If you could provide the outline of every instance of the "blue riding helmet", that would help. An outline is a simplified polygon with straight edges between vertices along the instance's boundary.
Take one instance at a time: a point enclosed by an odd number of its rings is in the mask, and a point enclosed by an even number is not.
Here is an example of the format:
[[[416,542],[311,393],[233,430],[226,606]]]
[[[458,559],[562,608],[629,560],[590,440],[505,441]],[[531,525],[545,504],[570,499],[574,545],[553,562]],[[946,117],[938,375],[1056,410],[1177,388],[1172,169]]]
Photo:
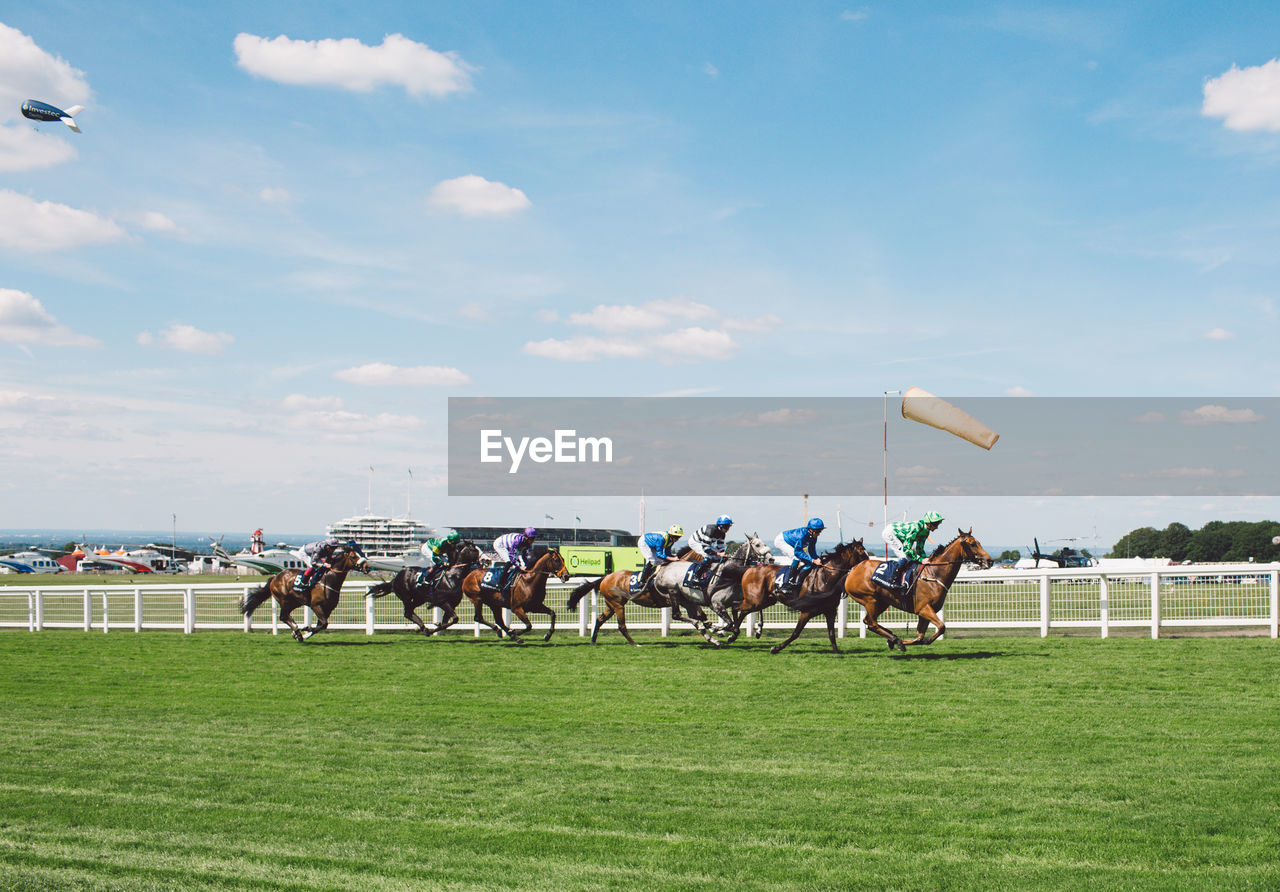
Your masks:
[[[808,529],[816,531],[821,531],[825,529],[825,525],[821,519],[816,517],[809,520],[806,525]]]
[[[723,526],[727,527],[732,525],[733,521],[728,515],[721,515],[716,519],[715,524],[717,526]]]
[[[359,551],[358,545],[354,539],[350,539],[345,545],[345,549],[346,548],[353,551]]]

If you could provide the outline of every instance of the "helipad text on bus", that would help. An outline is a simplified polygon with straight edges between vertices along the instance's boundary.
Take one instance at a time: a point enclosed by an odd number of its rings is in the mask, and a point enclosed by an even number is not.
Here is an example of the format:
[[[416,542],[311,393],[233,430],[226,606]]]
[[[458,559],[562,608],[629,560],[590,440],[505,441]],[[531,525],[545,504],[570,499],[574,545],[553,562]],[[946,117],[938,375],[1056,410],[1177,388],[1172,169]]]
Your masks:
[[[552,437],[522,437],[517,440],[503,435],[502,429],[481,429],[480,434],[480,461],[486,463],[498,463],[509,457],[510,463],[509,474],[516,474],[525,456],[536,463],[578,463],[583,462],[602,463],[613,463],[613,445],[610,437],[578,437],[575,429],[556,429]]]

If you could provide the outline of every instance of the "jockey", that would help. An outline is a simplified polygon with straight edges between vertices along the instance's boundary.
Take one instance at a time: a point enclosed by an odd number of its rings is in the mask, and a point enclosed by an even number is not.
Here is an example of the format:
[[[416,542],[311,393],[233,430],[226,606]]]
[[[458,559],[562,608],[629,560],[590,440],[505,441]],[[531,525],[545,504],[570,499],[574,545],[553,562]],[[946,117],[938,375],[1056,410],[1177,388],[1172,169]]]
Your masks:
[[[505,590],[516,570],[529,570],[530,552],[534,541],[539,537],[538,530],[530,526],[519,532],[508,533],[495,540],[493,544],[500,561],[509,562],[502,580],[501,588]]]
[[[798,591],[805,575],[812,567],[817,559],[816,542],[825,525],[820,518],[811,518],[805,526],[782,531],[775,539],[774,545],[792,562],[787,574],[786,593]]]
[[[688,538],[690,547],[696,552],[701,554],[706,558],[718,558],[724,556],[726,549],[726,536],[733,522],[729,515],[721,515],[712,523],[693,531]]]
[[[430,561],[430,566],[423,571],[421,579],[424,582],[437,575],[455,561],[461,544],[461,535],[454,529],[442,537],[432,538],[425,541],[421,547],[421,554]]]
[[[894,588],[898,591],[904,591],[909,587],[915,567],[926,559],[924,547],[930,533],[937,529],[944,519],[940,513],[931,510],[918,522],[893,522],[882,531],[883,539],[901,561],[894,574]]]
[[[345,544],[334,536],[304,545],[303,551],[310,561],[310,566],[294,581],[294,591],[299,594],[306,594],[331,566],[328,562]],[[353,539],[344,546],[352,549],[357,547]]]
[[[674,523],[665,533],[660,531],[646,533],[639,537],[637,545],[645,559],[645,564],[641,581],[646,587],[659,565],[675,560],[673,545],[684,535],[683,527]]]

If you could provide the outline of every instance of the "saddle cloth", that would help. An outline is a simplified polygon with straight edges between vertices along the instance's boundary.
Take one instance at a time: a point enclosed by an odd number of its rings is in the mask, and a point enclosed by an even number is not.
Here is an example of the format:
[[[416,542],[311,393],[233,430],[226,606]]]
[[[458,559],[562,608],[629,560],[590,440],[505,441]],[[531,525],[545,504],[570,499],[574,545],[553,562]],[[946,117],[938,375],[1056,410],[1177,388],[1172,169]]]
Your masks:
[[[497,593],[501,591],[501,585],[505,570],[508,564],[499,562],[494,564],[486,570],[481,580],[481,587],[488,591]]]
[[[891,559],[882,561],[873,572],[872,577],[873,581],[887,588],[892,588],[897,569],[903,559]]]
[[[637,594],[642,590],[643,586],[641,581],[643,574],[639,571],[632,573],[629,580],[629,588],[631,594]]]

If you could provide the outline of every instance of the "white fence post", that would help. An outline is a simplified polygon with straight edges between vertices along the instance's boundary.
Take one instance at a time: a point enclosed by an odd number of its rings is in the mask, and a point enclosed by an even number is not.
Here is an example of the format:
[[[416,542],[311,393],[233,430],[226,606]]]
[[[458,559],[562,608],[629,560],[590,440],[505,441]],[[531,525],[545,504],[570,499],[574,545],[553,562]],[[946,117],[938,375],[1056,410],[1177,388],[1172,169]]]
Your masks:
[[[134,629],[135,633],[141,633],[143,626],[143,602],[142,589],[139,587],[134,587]]]
[[[1107,577],[1102,574],[1099,578],[1100,587],[1099,592],[1100,622],[1100,636],[1103,640],[1109,637],[1110,610],[1109,605],[1109,589]]]
[[[373,636],[375,629],[375,599],[366,592],[366,635]]]
[[[867,614],[865,608],[860,605],[859,614],[859,637],[865,639],[867,634],[867,627],[865,622]]]
[[[279,603],[272,597],[270,601],[272,613],[271,631],[272,635],[278,635],[279,631],[279,616],[280,618]]]
[[[661,613],[661,633],[662,637],[667,637],[670,630],[671,616],[671,612],[670,608],[662,608]]]
[[[35,592],[31,591],[27,593],[28,601],[28,631],[31,632],[35,631],[36,621],[35,612]]]
[[[757,622],[763,623],[763,619],[757,619],[758,614],[753,611],[746,616],[746,633],[749,638],[755,636]]]
[[[588,620],[589,608],[587,599],[583,598],[579,603],[578,611],[579,613],[579,637],[585,637],[588,635]]]
[[[1150,577],[1151,617],[1151,638],[1154,640],[1159,638],[1160,612],[1160,576],[1158,572],[1153,572]]]
[[[92,612],[91,595],[91,591],[86,587],[83,591],[83,630],[88,633],[91,629]]]
[[[432,616],[434,625],[438,628],[443,621],[443,613],[442,608],[436,607],[432,609]]]
[[[1273,569],[1270,574],[1270,634],[1273,639],[1280,637],[1280,570]]]
[[[304,620],[303,627],[314,627],[315,623],[316,623],[315,616],[309,605],[304,605],[304,612],[303,616]]]
[[[35,631],[44,631],[44,592],[38,589],[35,593]]]
[[[104,634],[109,632],[108,605],[108,594],[105,588],[102,592],[102,611],[103,609],[102,625]]]
[[[195,631],[195,593],[192,587],[188,586],[185,590],[184,605],[184,633],[191,634]]]
[[[1047,574],[1040,577],[1040,637],[1048,637],[1050,622],[1050,581]]]
[[[838,638],[846,638],[848,618],[848,598],[841,598],[838,608],[838,615],[837,619],[838,625]]]

